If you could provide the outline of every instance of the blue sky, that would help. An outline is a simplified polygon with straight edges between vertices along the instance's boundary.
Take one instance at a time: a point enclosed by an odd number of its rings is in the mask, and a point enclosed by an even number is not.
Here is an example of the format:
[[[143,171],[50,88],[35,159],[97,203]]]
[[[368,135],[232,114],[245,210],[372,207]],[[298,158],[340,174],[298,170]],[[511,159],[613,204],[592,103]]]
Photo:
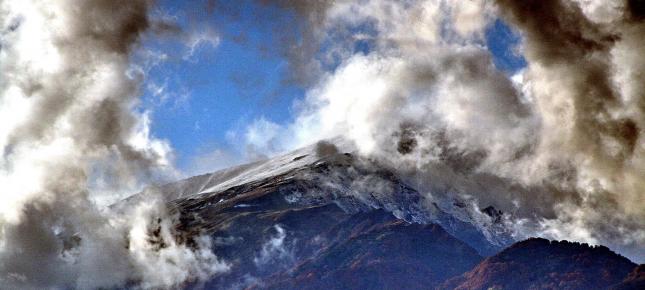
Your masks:
[[[181,1],[163,0],[156,13],[164,17],[170,17],[180,25],[186,34],[211,33],[219,38],[217,43],[202,42],[191,52],[183,40],[170,37],[149,37],[143,42],[146,51],[166,56],[163,60],[150,67],[144,84],[143,108],[151,112],[153,134],[157,137],[168,140],[174,149],[177,167],[185,172],[194,166],[194,158],[218,149],[239,153],[245,150],[227,137],[228,133],[242,127],[259,118],[264,118],[278,124],[288,123],[293,117],[292,105],[295,99],[303,98],[307,89],[301,84],[289,81],[289,63],[282,51],[284,28],[291,28],[287,35],[297,35],[298,27],[294,14],[288,11],[254,4],[249,1],[241,1],[217,9],[223,9],[226,13],[210,13],[204,5]],[[525,66],[525,62],[513,51],[520,39],[499,19],[491,25],[486,34],[487,45],[498,68],[510,74]],[[356,44],[356,52],[369,53],[369,44],[360,42]],[[244,160],[229,160],[224,163],[238,163]]]
[[[186,34],[197,33],[211,29],[219,36],[219,44],[202,43],[196,47],[192,56],[188,57],[189,49],[178,39],[152,37],[144,41],[145,48],[155,53],[168,55],[166,59],[151,67],[146,79],[143,106],[152,112],[152,129],[155,136],[169,140],[175,151],[178,167],[182,169],[191,166],[192,157],[220,148],[234,147],[226,138],[227,132],[261,116],[279,123],[287,121],[290,117],[290,108],[294,99],[303,96],[304,89],[286,80],[288,65],[287,60],[279,55],[273,48],[278,46],[276,33],[271,29],[281,21],[293,22],[293,14],[264,7],[262,13],[271,13],[278,16],[271,19],[274,23],[264,26],[257,25],[256,11],[252,9],[241,9],[239,19],[220,19],[220,15],[210,14],[199,6],[172,1],[162,1],[160,14],[167,14],[176,18]],[[154,93],[160,87],[165,91],[159,95]]]

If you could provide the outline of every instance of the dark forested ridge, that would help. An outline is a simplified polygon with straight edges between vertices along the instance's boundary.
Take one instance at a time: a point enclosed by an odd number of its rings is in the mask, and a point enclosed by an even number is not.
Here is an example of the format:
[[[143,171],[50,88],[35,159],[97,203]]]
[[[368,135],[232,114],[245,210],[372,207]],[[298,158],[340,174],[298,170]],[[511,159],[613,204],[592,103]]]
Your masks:
[[[458,277],[453,278],[444,283],[439,289],[602,289],[606,289],[622,281],[637,265],[626,258],[615,253],[603,246],[592,246],[575,242],[561,241],[551,241],[539,238],[532,238],[515,244],[495,255],[486,259],[471,270]]]

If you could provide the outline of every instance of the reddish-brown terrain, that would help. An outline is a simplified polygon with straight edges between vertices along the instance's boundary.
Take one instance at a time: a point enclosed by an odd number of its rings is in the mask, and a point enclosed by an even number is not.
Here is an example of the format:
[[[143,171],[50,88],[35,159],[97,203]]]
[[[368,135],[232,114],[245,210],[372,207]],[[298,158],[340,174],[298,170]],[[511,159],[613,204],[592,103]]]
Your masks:
[[[553,241],[537,238],[533,238],[515,244],[496,255],[486,259],[473,269],[458,277],[448,280],[438,289],[575,289],[605,289],[620,282],[636,267],[634,263],[602,246],[591,246],[574,242],[560,241]]]

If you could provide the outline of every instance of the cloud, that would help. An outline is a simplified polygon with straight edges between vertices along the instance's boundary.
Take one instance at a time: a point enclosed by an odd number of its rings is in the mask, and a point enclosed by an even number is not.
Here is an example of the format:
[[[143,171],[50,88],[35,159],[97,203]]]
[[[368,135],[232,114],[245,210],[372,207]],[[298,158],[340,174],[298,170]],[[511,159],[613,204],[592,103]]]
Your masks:
[[[244,157],[238,152],[233,151],[227,148],[217,146],[215,147],[207,147],[191,158],[186,168],[183,172],[188,176],[192,176],[227,168],[237,165],[239,165],[244,161]]]
[[[203,49],[212,48],[217,48],[220,42],[220,38],[218,34],[213,30],[205,29],[206,30],[193,31],[184,36],[184,44],[186,47],[186,51],[183,56],[183,59],[187,61],[194,61],[194,54]]]
[[[284,150],[284,138],[283,134],[284,130],[280,125],[264,118],[264,116],[254,120],[249,125],[243,125],[239,127],[228,131],[226,135],[229,144],[235,144],[239,149],[237,153],[245,160],[250,161],[255,161],[261,159],[265,159],[269,156],[274,155]],[[243,146],[238,145],[243,144]]]
[[[287,232],[279,225],[275,225],[274,228],[276,232],[276,235],[270,238],[262,247],[261,251],[258,256],[254,258],[255,265],[259,267],[263,267],[270,264],[275,265],[280,263],[289,262],[293,260],[293,254],[289,248],[286,242]]]
[[[128,235],[130,241],[128,249],[133,253],[133,260],[138,269],[142,269],[142,288],[167,288],[176,287],[185,281],[198,280],[204,281],[217,273],[227,272],[230,268],[229,264],[219,261],[211,251],[211,239],[207,236],[198,236],[193,239],[195,246],[191,247],[185,243],[181,243],[174,237],[173,226],[170,219],[158,219],[152,225],[152,237],[150,233],[150,221],[167,213],[160,213],[158,209],[163,209],[163,205],[154,203],[147,200],[147,204],[138,206],[130,216],[134,218],[131,229],[129,230]]]
[[[177,175],[172,164],[172,150],[167,141],[156,138],[151,134],[148,113],[138,109],[140,85],[146,71],[132,68],[130,61],[132,51],[137,48],[141,35],[157,24],[148,16],[151,1],[60,0],[56,1],[4,1],[0,3],[0,120],[0,179],[3,201],[0,207],[0,285],[15,289],[72,288],[87,289],[121,287],[127,284],[144,288],[175,287],[187,281],[202,279],[227,270],[226,264],[218,260],[211,251],[207,236],[184,237],[176,229],[177,218],[164,209],[164,202],[152,192],[140,203],[134,202],[116,207],[104,206],[128,193],[136,192],[149,182]]]
[[[494,205],[513,217],[508,225],[520,237],[539,235],[604,244],[625,253],[637,253],[645,244],[645,209],[643,205],[643,142],[640,134],[645,126],[641,104],[645,85],[638,77],[645,68],[645,59],[639,51],[645,41],[642,9],[632,1],[441,1],[423,0],[402,2],[366,0],[362,1],[326,3],[322,12],[304,3],[289,4],[303,15],[318,15],[309,24],[316,43],[325,43],[316,62],[334,59],[338,64],[323,72],[302,101],[293,104],[296,114],[293,122],[275,127],[280,131],[271,133],[275,151],[297,148],[323,139],[341,136],[355,142],[360,153],[399,170],[432,200],[474,199],[480,208]],[[520,49],[528,66],[511,78],[495,67],[483,37],[487,27],[498,17],[519,31],[522,38]],[[368,51],[355,51],[356,41],[370,42]],[[644,260],[642,254],[630,258]]]
[[[634,107],[642,97],[645,88],[633,73],[644,68],[645,58],[632,52],[645,42],[644,25],[633,16],[638,13],[629,1],[579,1],[575,2],[557,1],[524,2],[498,1],[501,13],[525,35],[524,54],[529,64],[525,76],[536,102],[537,113],[541,119],[540,139],[533,160],[540,178],[551,173],[548,167],[558,161],[565,161],[571,169],[570,180],[560,181],[557,186],[573,192],[564,193],[578,199],[567,206],[559,205],[558,214],[578,224],[599,242],[641,248],[645,244],[642,221],[645,216],[645,209],[642,205],[644,184],[640,177],[643,150],[642,145],[643,111]],[[538,4],[540,9],[532,10]]]

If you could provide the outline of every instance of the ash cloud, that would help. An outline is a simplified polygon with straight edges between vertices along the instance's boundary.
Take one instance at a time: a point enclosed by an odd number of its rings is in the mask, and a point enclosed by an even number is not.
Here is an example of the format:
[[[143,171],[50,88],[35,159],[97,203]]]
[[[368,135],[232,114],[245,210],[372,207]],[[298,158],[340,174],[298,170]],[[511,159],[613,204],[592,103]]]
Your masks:
[[[339,65],[323,73],[302,102],[297,105],[298,115],[293,123],[281,127],[279,144],[285,149],[295,148],[327,138],[342,136],[354,142],[360,153],[401,171],[433,201],[472,200],[473,206],[483,208],[492,205],[511,216],[506,224],[517,238],[535,235],[607,245],[638,261],[643,261],[642,251],[645,244],[645,210],[643,206],[644,172],[642,131],[645,126],[643,114],[645,58],[641,52],[645,39],[642,5],[637,1],[560,1],[435,1],[431,0],[403,1],[364,0],[327,3],[322,13],[318,6],[300,2],[293,8],[320,16],[309,22],[317,43],[325,43],[324,53],[331,59],[339,59]],[[519,49],[526,60],[528,67],[509,77],[494,66],[484,38],[487,27],[498,17],[509,24],[523,36]],[[369,41],[369,50],[356,53],[355,46],[358,41]],[[314,60],[323,68],[324,57]],[[337,41],[340,32],[346,41]]]
[[[161,177],[174,175],[171,149],[168,143],[150,136],[148,114],[137,112],[139,85],[144,76],[131,69],[130,53],[137,48],[139,37],[155,24],[148,16],[152,2],[144,0],[130,1],[87,0],[82,1],[4,1],[0,3],[0,124],[0,179],[3,203],[0,207],[0,284],[11,289],[53,289],[68,288],[87,289],[121,287],[127,285],[140,288],[174,288],[186,282],[207,278],[229,268],[210,251],[210,240],[203,236],[186,239],[176,229],[176,218],[165,209],[163,200],[152,192],[142,201],[119,207],[106,207],[106,201],[141,188],[144,183]]]

